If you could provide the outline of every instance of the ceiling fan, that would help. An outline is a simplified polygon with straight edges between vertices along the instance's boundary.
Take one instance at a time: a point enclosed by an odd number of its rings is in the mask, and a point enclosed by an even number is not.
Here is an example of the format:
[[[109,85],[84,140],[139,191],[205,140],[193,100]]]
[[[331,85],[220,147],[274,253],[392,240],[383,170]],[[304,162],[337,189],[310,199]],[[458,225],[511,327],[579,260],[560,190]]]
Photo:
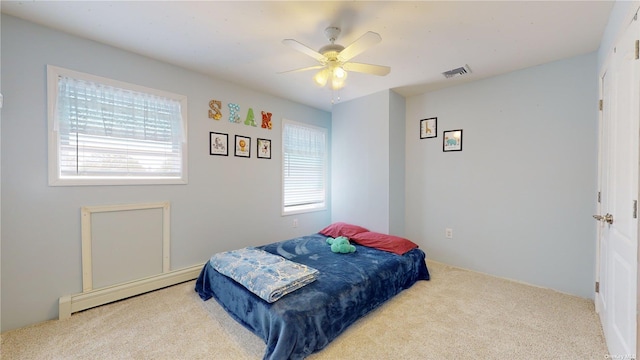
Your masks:
[[[381,41],[381,36],[377,33],[369,31],[346,47],[335,43],[335,42],[341,31],[340,28],[331,26],[325,29],[325,34],[330,42],[330,44],[324,46],[316,51],[301,43],[293,39],[283,39],[283,44],[287,45],[317,60],[321,64],[313,66],[283,72],[283,73],[305,71],[310,70],[319,69],[314,78],[315,83],[323,88],[327,83],[332,90],[338,90],[344,87],[348,71],[384,76],[390,72],[390,67],[378,65],[350,62],[350,60],[364,51]]]

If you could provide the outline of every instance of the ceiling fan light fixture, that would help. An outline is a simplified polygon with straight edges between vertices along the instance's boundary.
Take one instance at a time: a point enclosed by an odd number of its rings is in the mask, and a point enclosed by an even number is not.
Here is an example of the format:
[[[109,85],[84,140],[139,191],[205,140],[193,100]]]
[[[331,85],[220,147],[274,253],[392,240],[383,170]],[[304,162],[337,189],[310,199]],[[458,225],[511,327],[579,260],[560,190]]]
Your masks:
[[[313,78],[314,81],[318,86],[323,87],[326,85],[329,78],[329,70],[325,68],[316,73]]]
[[[341,79],[345,80],[347,76],[347,72],[341,67],[339,66],[334,68],[333,73],[334,78]]]
[[[331,89],[334,90],[338,90],[344,87],[345,85],[345,81],[347,77],[347,72],[343,69],[341,67],[337,67],[332,70],[331,84]]]
[[[339,90],[343,88],[345,84],[344,81],[343,81],[332,79],[331,86],[330,86],[332,90]]]

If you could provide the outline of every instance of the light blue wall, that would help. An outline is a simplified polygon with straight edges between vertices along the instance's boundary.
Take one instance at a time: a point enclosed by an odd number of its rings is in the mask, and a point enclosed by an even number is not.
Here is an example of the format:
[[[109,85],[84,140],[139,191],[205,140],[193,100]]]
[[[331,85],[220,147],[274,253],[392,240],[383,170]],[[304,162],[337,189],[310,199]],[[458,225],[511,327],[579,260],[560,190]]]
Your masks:
[[[331,117],[329,113],[257,92],[164,63],[38,26],[3,14],[1,24],[1,75],[5,105],[2,111],[1,147],[2,248],[1,257],[2,331],[57,317],[58,297],[82,292],[81,265],[80,214],[81,206],[167,201],[171,202],[171,268],[177,269],[203,262],[213,253],[245,246],[262,244],[316,232],[330,222],[330,210],[296,215],[300,225],[293,229],[291,217],[281,217],[281,119],[285,118],[331,129]],[[47,178],[46,64],[58,66],[181,94],[188,95],[189,185],[143,186],[48,187]],[[252,155],[251,159],[209,155],[209,131],[228,133],[231,142],[236,134],[252,137]],[[260,110],[273,112],[273,130],[229,123],[226,108],[229,102],[240,104],[242,119],[251,106],[260,121]],[[256,137],[272,139],[272,160],[258,159],[254,155]],[[222,100],[224,118],[218,122],[207,117],[208,104],[211,99]]]
[[[405,98],[390,90],[389,95],[389,229],[389,233],[399,236],[405,236],[405,133],[406,103]]]
[[[426,250],[428,258],[457,266],[554,289],[587,298],[593,298],[595,263],[595,223],[591,217],[595,209],[597,158],[597,97],[596,54],[592,53],[467,84],[428,93],[407,99],[406,136],[406,235]],[[463,129],[463,150],[459,152],[442,152],[443,130]],[[438,117],[438,138],[425,139],[418,138],[418,120],[428,117]],[[453,239],[445,239],[445,228],[453,228]]]
[[[405,221],[405,133],[404,129],[405,109],[405,98],[390,90],[386,90],[336,105],[332,109],[332,221],[342,221],[363,226],[373,231],[388,233],[400,236],[404,235]]]
[[[382,91],[371,95],[335,105],[332,110],[332,222],[343,221],[366,227],[373,231],[389,232],[389,95],[390,91]]]

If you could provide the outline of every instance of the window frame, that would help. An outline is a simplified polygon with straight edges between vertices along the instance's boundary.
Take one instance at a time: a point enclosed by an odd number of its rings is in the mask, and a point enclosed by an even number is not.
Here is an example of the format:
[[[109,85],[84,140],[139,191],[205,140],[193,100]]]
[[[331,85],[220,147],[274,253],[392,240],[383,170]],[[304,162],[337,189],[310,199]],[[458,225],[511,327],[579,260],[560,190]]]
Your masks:
[[[283,118],[281,127],[282,147],[281,149],[282,165],[281,171],[282,181],[281,215],[284,216],[328,210],[328,206],[329,186],[328,181],[329,173],[328,175],[329,167],[328,161],[329,157],[329,146],[328,129],[323,127],[316,126],[305,123]],[[300,205],[285,207],[285,163],[286,159],[285,154],[285,144],[284,129],[287,124],[292,124],[298,126],[306,127],[323,133],[325,140],[325,148],[323,160],[323,174],[322,179],[324,187],[324,198],[321,204]]]
[[[168,184],[188,184],[188,179],[187,165],[188,163],[187,100],[186,96],[152,88],[76,71],[47,64],[47,92],[48,148],[48,180],[49,186],[85,186],[108,185],[145,185]],[[180,102],[180,109],[182,120],[181,171],[180,177],[152,176],[89,176],[61,177],[59,150],[60,135],[56,128],[56,105],[58,97],[58,78],[63,76],[86,81],[167,98]]]

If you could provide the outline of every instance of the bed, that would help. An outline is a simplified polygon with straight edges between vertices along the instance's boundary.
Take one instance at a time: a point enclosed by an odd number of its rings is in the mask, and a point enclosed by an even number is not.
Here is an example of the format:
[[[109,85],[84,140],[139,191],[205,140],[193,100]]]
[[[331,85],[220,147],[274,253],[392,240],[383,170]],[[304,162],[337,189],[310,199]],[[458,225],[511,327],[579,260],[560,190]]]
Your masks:
[[[415,245],[404,251],[402,255],[354,243],[356,251],[348,254],[334,253],[326,241],[328,236],[319,233],[261,246],[256,248],[317,270],[316,280],[271,303],[262,299],[237,282],[215,270],[210,261],[205,264],[197,280],[195,289],[204,301],[213,298],[238,322],[262,339],[266,344],[264,359],[301,359],[324,348],[351,324],[403,290],[409,288],[418,280],[429,280],[429,274],[425,261],[425,253]]]

